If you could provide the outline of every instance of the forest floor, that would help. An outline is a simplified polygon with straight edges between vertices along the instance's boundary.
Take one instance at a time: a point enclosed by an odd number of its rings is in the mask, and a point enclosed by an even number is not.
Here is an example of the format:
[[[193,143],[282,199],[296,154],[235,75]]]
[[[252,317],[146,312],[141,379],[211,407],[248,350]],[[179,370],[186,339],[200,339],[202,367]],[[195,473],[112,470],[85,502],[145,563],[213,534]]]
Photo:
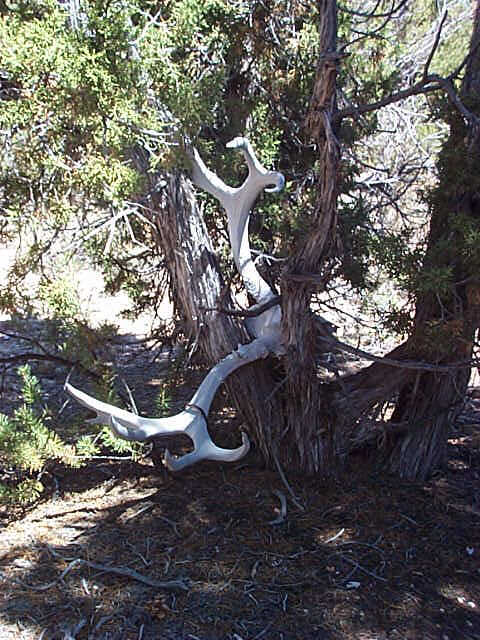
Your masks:
[[[407,640],[472,640],[480,638],[480,409],[473,397],[449,442],[449,464],[426,483],[419,485],[402,482],[379,471],[374,473],[361,457],[334,482],[322,483],[317,479],[288,476],[288,487],[278,473],[262,469],[254,453],[235,465],[203,463],[178,475],[156,470],[148,458],[135,463],[111,460],[96,461],[78,470],[54,468],[41,501],[22,513],[3,512],[0,522],[0,639],[5,640],[115,640],[292,640],[296,639]],[[229,416],[217,413],[212,429],[219,443],[234,447],[239,437]],[[148,380],[148,369],[143,365],[137,374]]]
[[[22,512],[0,512],[0,639],[11,640],[480,640],[480,402],[475,388],[463,414],[450,436],[448,464],[424,484],[410,484],[373,469],[365,458],[358,458],[333,482],[289,475],[286,483],[278,473],[263,469],[253,450],[246,459],[232,465],[204,463],[175,475],[154,467],[148,457],[139,461],[97,460],[78,470],[56,467],[45,479],[47,489],[39,502]],[[152,412],[151,401],[160,388],[162,362],[133,335],[120,337],[115,347],[117,363],[135,394],[141,412]],[[62,407],[65,367],[44,361],[33,366],[50,400]],[[216,410],[211,428],[216,441],[225,447],[239,445],[238,420],[226,411]],[[0,355],[21,353],[26,344],[12,336],[14,328],[7,319],[0,320]],[[7,374],[1,384],[3,407],[9,406],[18,390],[15,379]],[[192,388],[189,380],[175,397],[180,407]],[[61,413],[64,419],[83,410],[71,404]],[[34,336],[43,330],[39,319],[30,326]]]

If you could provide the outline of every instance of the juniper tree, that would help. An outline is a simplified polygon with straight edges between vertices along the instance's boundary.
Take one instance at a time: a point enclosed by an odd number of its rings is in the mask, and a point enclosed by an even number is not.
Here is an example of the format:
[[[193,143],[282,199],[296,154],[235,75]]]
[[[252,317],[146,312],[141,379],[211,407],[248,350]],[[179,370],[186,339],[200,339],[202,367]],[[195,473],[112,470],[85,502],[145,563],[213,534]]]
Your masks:
[[[382,456],[404,477],[423,477],[441,460],[448,426],[463,399],[476,326],[474,279],[476,223],[472,209],[475,191],[469,161],[475,150],[474,68],[477,55],[474,36],[467,64],[438,76],[429,71],[431,60],[440,42],[434,37],[417,81],[396,91],[396,82],[404,82],[379,43],[368,50],[367,61],[356,69],[345,55],[357,40],[354,19],[369,19],[374,42],[377,25],[400,34],[408,28],[407,5],[339,11],[335,1],[323,0],[309,13],[302,4],[251,7],[248,3],[197,2],[184,0],[159,9],[150,2],[86,3],[82,29],[64,28],[65,16],[55,3],[40,3],[13,28],[4,20],[2,35],[7,52],[4,97],[10,101],[5,123],[10,137],[3,181],[9,231],[26,228],[18,213],[24,206],[33,229],[45,207],[55,214],[54,236],[75,215],[87,243],[96,255],[106,239],[90,225],[111,230],[100,261],[114,286],[129,286],[139,304],[155,303],[167,275],[179,328],[192,339],[209,365],[251,338],[239,319],[216,308],[234,308],[234,289],[226,287],[221,271],[229,265],[224,253],[215,257],[216,245],[224,246],[225,223],[212,200],[202,208],[189,178],[192,168],[187,152],[193,143],[208,160],[211,167],[228,179],[237,174],[240,164],[218,150],[234,135],[246,132],[257,146],[260,159],[289,174],[285,203],[262,202],[262,218],[268,229],[257,228],[257,241],[286,260],[264,276],[281,295],[283,353],[248,365],[227,381],[228,390],[267,463],[311,473],[333,474],[353,449],[376,441],[379,434],[386,434]],[[344,156],[349,144],[376,131],[375,109],[422,92],[449,97],[442,109],[451,125],[451,136],[440,157],[438,187],[428,196],[432,222],[426,250],[404,251],[400,235],[391,261],[408,267],[402,278],[418,301],[410,336],[388,356],[355,374],[331,376],[321,364],[350,348],[334,338],[327,323],[311,309],[314,294],[328,292],[336,278],[344,278],[359,288],[368,286],[368,260],[382,252],[370,239],[365,204],[355,209],[339,204],[339,196],[359,187],[362,179]],[[25,261],[19,263],[3,293],[3,306],[16,305],[13,284],[35,261],[42,263],[46,244],[37,241]],[[59,40],[32,66],[25,43],[29,37],[36,45]],[[466,164],[447,162],[468,136]],[[122,255],[127,234],[143,249]],[[153,258],[159,267],[149,279],[141,267]],[[464,77],[459,97],[456,92],[462,72]],[[412,266],[422,266],[416,279]],[[51,113],[45,108],[55,96]]]

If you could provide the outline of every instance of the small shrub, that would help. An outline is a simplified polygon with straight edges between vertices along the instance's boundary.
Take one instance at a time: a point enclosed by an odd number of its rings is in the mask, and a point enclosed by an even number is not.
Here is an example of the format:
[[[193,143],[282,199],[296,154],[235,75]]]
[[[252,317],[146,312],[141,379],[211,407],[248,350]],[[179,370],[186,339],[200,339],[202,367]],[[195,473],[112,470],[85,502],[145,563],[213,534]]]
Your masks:
[[[94,434],[80,436],[75,444],[68,444],[47,424],[52,418],[47,408],[42,404],[42,392],[38,379],[33,375],[29,366],[25,365],[17,369],[22,381],[22,403],[11,416],[0,413],[0,504],[28,505],[37,500],[43,491],[42,477],[54,463],[61,463],[71,468],[78,468],[99,454],[125,454],[133,460],[138,458],[143,452],[143,444],[135,442],[130,442],[116,438],[105,425]],[[108,387],[109,400],[112,400],[112,377],[105,381],[104,389]]]
[[[51,461],[60,461],[70,467],[77,467],[80,463],[74,446],[65,443],[47,424],[51,418],[47,410],[42,404],[42,392],[37,378],[32,374],[29,365],[24,365],[17,370],[23,382],[22,393],[23,403],[14,411],[12,417],[0,413],[0,465],[2,472],[0,483],[0,502],[7,503],[27,504],[36,500],[43,491],[41,479]]]

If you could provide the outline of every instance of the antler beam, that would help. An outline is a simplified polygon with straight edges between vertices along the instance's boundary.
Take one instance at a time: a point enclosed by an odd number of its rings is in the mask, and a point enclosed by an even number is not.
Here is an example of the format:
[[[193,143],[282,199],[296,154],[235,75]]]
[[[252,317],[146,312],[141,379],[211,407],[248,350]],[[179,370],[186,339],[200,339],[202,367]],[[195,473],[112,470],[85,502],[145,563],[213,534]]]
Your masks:
[[[280,336],[281,311],[279,306],[275,305],[257,317],[247,319],[245,323],[254,340],[246,345],[240,345],[211,369],[185,409],[177,415],[166,418],[145,418],[100,401],[77,389],[67,382],[64,389],[81,404],[94,411],[97,415],[90,422],[108,425],[117,436],[130,441],[144,441],[155,437],[184,434],[192,440],[194,447],[193,451],[178,458],[173,457],[167,449],[163,460],[169,469],[178,471],[202,459],[232,462],[246,455],[250,447],[248,437],[242,432],[242,446],[232,450],[221,448],[214,444],[208,432],[207,416],[213,399],[218,388],[233,371],[246,364],[265,357],[271,353],[279,354],[283,353]],[[196,185],[206,190],[220,201],[227,213],[229,234],[234,260],[248,292],[258,303],[264,303],[276,296],[271,288],[258,272],[252,259],[248,236],[248,225],[250,210],[259,194],[264,189],[273,192],[280,191],[284,185],[284,176],[280,173],[266,170],[258,161],[250,144],[246,138],[237,137],[226,146],[243,151],[249,170],[248,176],[239,188],[228,187],[216,174],[208,170],[195,148],[191,151],[193,167],[192,177]],[[266,189],[271,184],[274,188]]]
[[[177,415],[165,418],[145,418],[96,399],[66,383],[65,390],[81,404],[98,414],[88,422],[108,425],[115,435],[123,439],[134,441],[145,441],[158,436],[187,435],[194,443],[194,451],[179,458],[174,458],[167,449],[165,453],[165,464],[170,470],[177,471],[202,459],[233,462],[241,458],[249,451],[250,445],[247,435],[242,432],[242,445],[236,449],[230,450],[219,447],[213,443],[207,429],[207,417],[213,399],[218,388],[232,372],[250,362],[266,357],[269,352],[262,340],[258,339],[244,346],[240,345],[236,350],[227,356],[211,369],[184,410]]]
[[[242,151],[246,160],[249,172],[243,184],[236,189],[227,185],[215,174],[208,169],[195,149],[191,153],[193,167],[192,178],[195,184],[208,192],[220,201],[227,214],[229,236],[234,260],[248,293],[259,303],[264,303],[276,296],[269,285],[260,275],[252,259],[248,235],[248,225],[251,208],[262,190],[273,193],[283,190],[285,182],[283,174],[265,169],[259,162],[249,141],[242,137],[236,137],[225,146]],[[251,336],[265,339],[269,344],[272,351],[279,355],[283,353],[280,341],[281,313],[280,305],[276,305],[256,318],[249,318],[244,322]],[[270,185],[276,185],[272,188],[266,188]]]

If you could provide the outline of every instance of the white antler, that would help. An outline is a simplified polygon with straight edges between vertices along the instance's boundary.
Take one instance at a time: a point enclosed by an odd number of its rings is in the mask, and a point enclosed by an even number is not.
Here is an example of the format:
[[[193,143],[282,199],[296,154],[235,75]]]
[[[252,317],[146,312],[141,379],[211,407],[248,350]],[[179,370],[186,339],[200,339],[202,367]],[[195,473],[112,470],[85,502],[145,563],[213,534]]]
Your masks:
[[[252,260],[248,234],[248,222],[251,208],[259,194],[263,190],[269,185],[276,184],[274,188],[266,190],[273,192],[281,190],[284,185],[284,178],[281,173],[268,171],[259,163],[249,142],[246,138],[238,137],[227,144],[228,148],[242,149],[248,165],[249,173],[243,184],[237,188],[230,187],[225,184],[213,173],[207,169],[197,151],[193,149],[193,170],[192,177],[195,184],[209,192],[219,200],[227,212],[229,236],[234,260],[248,292],[259,303],[265,302],[274,296],[270,287],[259,274]]]
[[[202,459],[233,462],[246,455],[250,447],[247,435],[242,432],[242,445],[236,449],[230,450],[219,447],[213,443],[208,432],[207,417],[214,396],[218,388],[233,371],[246,364],[265,357],[270,353],[283,354],[280,336],[281,308],[277,305],[254,318],[247,319],[247,328],[255,338],[249,345],[240,346],[211,369],[185,409],[175,416],[157,419],[145,418],[100,401],[78,390],[67,382],[65,388],[78,402],[96,412],[96,417],[91,422],[108,425],[117,436],[128,440],[143,441],[159,436],[185,434],[192,440],[194,447],[193,451],[178,458],[173,458],[169,451],[165,451],[165,464],[172,470],[178,471]],[[238,188],[229,187],[215,174],[208,170],[196,150],[192,150],[193,170],[193,179],[197,186],[205,189],[219,200],[227,212],[229,233],[234,259],[248,292],[260,303],[266,302],[275,295],[267,282],[260,276],[252,260],[248,236],[248,224],[250,209],[261,191],[270,185],[276,185],[268,190],[273,192],[281,190],[285,184],[282,173],[268,171],[259,163],[250,144],[247,139],[239,137],[228,143],[227,147],[243,150],[250,172],[244,183]]]
[[[256,339],[246,346],[239,345],[238,349],[227,356],[211,369],[184,410],[177,415],[165,418],[145,418],[96,399],[66,383],[65,388],[79,403],[96,412],[96,417],[89,422],[108,425],[115,435],[130,441],[143,441],[159,436],[166,436],[183,434],[189,436],[195,446],[193,451],[179,458],[173,458],[167,449],[165,453],[165,464],[172,470],[177,471],[202,459],[232,462],[246,455],[250,447],[248,437],[242,432],[242,446],[232,450],[221,448],[213,443],[207,429],[207,417],[214,396],[218,388],[233,371],[248,363],[267,356],[269,351],[262,340]]]
[[[241,150],[245,157],[249,171],[247,178],[239,188],[228,187],[216,174],[208,170],[196,149],[192,151],[193,168],[192,177],[195,184],[209,192],[220,201],[227,214],[229,235],[234,260],[248,292],[258,303],[263,303],[274,297],[272,289],[259,273],[252,259],[248,235],[248,225],[251,208],[261,191],[277,192],[283,188],[285,181],[283,174],[265,169],[258,160],[249,141],[242,137],[237,137],[228,143],[226,147]],[[247,319],[246,326],[254,337],[264,338],[270,345],[271,350],[278,354],[283,353],[280,343],[281,308],[277,305],[257,317]],[[276,185],[267,190],[268,185]]]

